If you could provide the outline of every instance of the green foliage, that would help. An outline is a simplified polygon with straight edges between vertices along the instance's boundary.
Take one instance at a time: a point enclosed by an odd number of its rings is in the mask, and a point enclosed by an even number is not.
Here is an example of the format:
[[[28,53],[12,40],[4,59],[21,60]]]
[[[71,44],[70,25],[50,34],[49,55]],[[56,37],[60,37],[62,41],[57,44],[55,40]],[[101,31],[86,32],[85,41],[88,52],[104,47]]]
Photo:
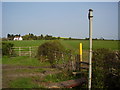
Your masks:
[[[31,33],[27,34],[29,35],[24,35],[23,38],[23,40],[37,40],[37,36]]]
[[[80,78],[80,76],[74,76],[70,73],[59,73],[57,74],[52,74],[54,75],[51,74],[46,76],[44,80],[42,81],[47,82],[49,81],[50,82],[58,82],[70,80]]]
[[[32,79],[30,78],[19,78],[15,80],[10,82],[10,87],[13,88],[39,88],[39,86],[33,83],[32,84]]]
[[[95,51],[94,50],[93,57],[93,70],[92,87],[95,88],[120,88],[119,84],[120,82],[120,69],[119,71],[120,63],[120,58],[117,58],[120,57],[120,53],[117,52],[117,55],[119,56],[116,56],[116,52],[111,51],[107,49],[99,49]]]
[[[11,48],[15,45],[11,43],[2,43],[2,55],[4,55],[11,56],[13,53],[13,49]]]
[[[51,41],[47,42],[39,46],[38,49],[37,55],[38,59],[42,60],[41,59],[43,60],[41,61],[43,61],[47,58],[52,65],[54,65],[55,60],[55,56],[60,56],[59,55],[58,51],[59,52],[63,52],[64,50],[64,48],[59,41]],[[58,52],[56,52],[56,51],[57,51]],[[56,54],[57,55],[55,55],[55,54]]]

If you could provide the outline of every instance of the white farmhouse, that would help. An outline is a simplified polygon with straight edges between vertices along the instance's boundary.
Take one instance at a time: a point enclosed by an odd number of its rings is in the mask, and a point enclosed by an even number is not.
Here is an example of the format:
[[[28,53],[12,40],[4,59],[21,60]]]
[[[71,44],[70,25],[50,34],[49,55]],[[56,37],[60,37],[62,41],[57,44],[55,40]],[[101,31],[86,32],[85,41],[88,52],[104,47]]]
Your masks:
[[[16,37],[15,36],[13,40],[22,40],[24,39],[20,36],[21,37],[17,36]]]

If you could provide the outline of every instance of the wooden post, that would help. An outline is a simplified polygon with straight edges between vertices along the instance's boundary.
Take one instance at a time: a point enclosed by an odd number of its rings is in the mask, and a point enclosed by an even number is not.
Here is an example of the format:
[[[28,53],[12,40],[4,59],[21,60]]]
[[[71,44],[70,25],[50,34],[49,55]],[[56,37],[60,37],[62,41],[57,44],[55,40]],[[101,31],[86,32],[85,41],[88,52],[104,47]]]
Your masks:
[[[21,56],[21,47],[19,47],[19,56]]]
[[[64,58],[63,54],[63,52],[61,56],[62,56],[63,63],[64,63],[64,59],[63,56]]]
[[[56,51],[54,52],[55,62],[57,63],[56,55]]]
[[[29,47],[29,52],[30,58],[32,54],[31,53],[31,47]]]

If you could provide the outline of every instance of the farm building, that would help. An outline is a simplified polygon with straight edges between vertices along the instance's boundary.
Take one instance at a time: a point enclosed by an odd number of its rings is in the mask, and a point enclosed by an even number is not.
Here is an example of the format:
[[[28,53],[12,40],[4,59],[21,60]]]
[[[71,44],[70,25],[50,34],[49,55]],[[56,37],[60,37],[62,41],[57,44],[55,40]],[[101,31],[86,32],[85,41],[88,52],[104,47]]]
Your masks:
[[[20,36],[21,37],[17,36],[16,37],[15,36],[13,40],[22,40],[24,39]]]

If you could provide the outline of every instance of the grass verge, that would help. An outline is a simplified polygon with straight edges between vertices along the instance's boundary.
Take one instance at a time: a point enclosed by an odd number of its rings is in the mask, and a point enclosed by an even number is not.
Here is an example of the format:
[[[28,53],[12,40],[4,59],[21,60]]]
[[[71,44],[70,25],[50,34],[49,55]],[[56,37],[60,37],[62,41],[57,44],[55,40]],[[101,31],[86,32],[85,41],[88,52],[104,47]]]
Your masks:
[[[2,60],[2,64],[16,65],[23,66],[49,66],[50,65],[49,62],[42,62],[42,63],[38,60],[36,58],[32,58],[31,56],[31,58],[27,56],[23,56],[11,57],[3,56]]]
[[[11,88],[42,88],[42,86],[38,85],[34,83],[33,83],[31,78],[18,78],[15,80],[10,82],[9,85]]]
[[[53,74],[47,75],[43,81],[44,82],[58,82],[70,80],[80,78],[80,76],[73,76],[72,74],[68,73],[60,73],[56,74]]]

